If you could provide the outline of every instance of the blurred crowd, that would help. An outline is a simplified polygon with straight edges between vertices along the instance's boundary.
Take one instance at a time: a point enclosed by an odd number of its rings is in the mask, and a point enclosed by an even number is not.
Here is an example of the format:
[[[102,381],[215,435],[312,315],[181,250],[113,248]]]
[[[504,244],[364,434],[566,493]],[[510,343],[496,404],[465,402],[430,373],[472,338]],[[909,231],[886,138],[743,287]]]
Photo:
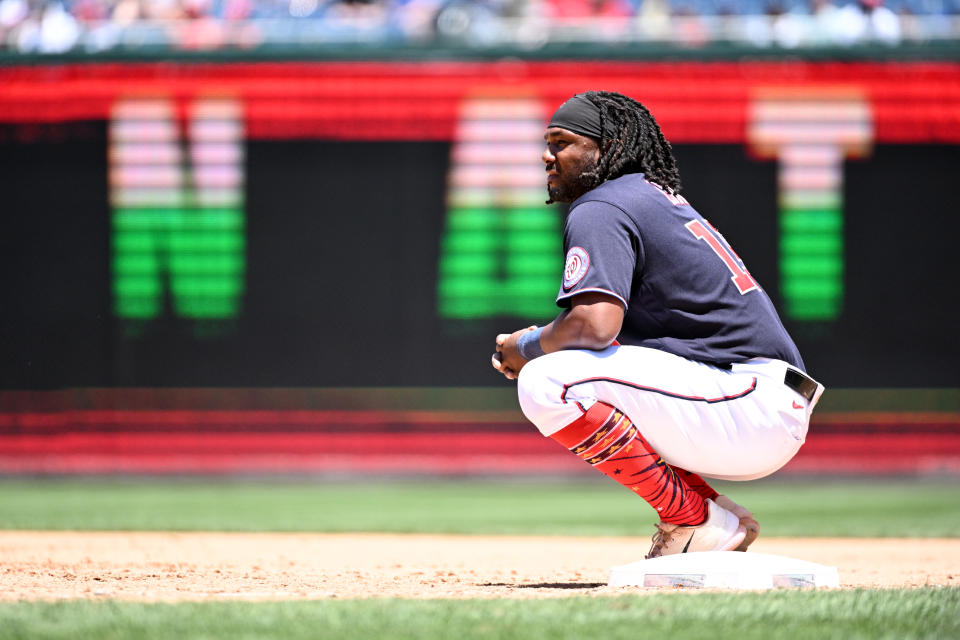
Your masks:
[[[29,53],[95,52],[116,49],[200,49],[327,45],[354,43],[392,44],[451,43],[466,47],[516,45],[534,48],[553,42],[672,42],[688,46],[727,41],[763,47],[853,46],[862,43],[896,45],[900,43],[957,39],[960,34],[960,0],[0,0],[0,49]]]

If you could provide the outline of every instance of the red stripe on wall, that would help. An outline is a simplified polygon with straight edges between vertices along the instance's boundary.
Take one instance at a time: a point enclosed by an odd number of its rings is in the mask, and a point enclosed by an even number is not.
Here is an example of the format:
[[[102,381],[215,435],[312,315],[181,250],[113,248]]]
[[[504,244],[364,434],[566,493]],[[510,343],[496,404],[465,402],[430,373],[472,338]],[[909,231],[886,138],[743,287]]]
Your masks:
[[[960,64],[930,62],[820,63],[796,61],[771,62],[514,62],[396,62],[167,64],[163,63],[30,66],[0,68],[0,122],[29,123],[108,119],[113,104],[121,97],[170,97],[181,100],[220,95],[239,97],[246,106],[247,136],[254,139],[312,138],[370,140],[452,140],[462,99],[471,95],[540,96],[549,110],[573,93],[598,88],[624,92],[641,100],[652,110],[672,142],[744,143],[750,102],[757,92],[778,88],[802,92],[836,89],[865,96],[873,109],[875,141],[883,143],[960,142]]]
[[[114,410],[66,410],[42,412],[31,411],[0,413],[0,434],[37,434],[76,431],[157,430],[167,432],[184,431],[225,431],[264,430],[270,432],[289,430],[355,430],[369,428],[379,431],[414,428],[421,431],[437,428],[452,428],[470,430],[489,430],[503,427],[516,430],[523,418],[519,411],[488,412],[408,410]]]
[[[95,411],[52,413],[0,413],[0,473],[442,473],[592,473],[591,469],[523,421],[510,421],[511,412],[489,416],[482,412],[296,411]],[[785,470],[796,473],[960,473],[960,413],[824,413],[816,417],[805,446]]]

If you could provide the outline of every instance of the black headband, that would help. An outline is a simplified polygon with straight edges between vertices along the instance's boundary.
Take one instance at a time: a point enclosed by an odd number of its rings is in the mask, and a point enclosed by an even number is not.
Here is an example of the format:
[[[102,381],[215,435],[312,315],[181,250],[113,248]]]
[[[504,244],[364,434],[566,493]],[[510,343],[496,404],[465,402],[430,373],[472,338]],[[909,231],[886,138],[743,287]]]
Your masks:
[[[602,138],[602,128],[599,108],[583,94],[577,94],[561,105],[552,116],[548,127],[559,127],[581,135],[589,136],[598,140]]]

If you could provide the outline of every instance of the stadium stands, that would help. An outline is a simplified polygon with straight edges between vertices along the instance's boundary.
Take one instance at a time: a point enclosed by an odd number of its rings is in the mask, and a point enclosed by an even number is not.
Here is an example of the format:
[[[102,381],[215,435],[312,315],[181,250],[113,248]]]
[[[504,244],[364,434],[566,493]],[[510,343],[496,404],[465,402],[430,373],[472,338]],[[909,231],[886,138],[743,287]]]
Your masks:
[[[690,47],[723,41],[763,48],[852,47],[862,44],[896,45],[956,40],[960,34],[960,0],[659,0],[0,0],[0,51],[49,54],[69,52],[94,53],[115,50],[213,50],[227,48],[338,46],[346,44],[403,45],[454,43],[463,47],[520,46],[532,49],[556,42],[649,43],[665,42]]]

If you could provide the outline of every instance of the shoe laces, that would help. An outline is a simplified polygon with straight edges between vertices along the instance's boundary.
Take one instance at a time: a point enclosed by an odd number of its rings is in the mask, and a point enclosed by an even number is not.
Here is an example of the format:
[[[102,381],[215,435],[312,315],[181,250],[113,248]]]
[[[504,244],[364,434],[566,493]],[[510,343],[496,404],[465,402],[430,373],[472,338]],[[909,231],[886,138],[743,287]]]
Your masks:
[[[644,559],[649,559],[661,556],[663,549],[674,537],[678,528],[676,525],[672,525],[661,522],[654,525],[656,530],[651,539],[652,545],[650,550]]]

